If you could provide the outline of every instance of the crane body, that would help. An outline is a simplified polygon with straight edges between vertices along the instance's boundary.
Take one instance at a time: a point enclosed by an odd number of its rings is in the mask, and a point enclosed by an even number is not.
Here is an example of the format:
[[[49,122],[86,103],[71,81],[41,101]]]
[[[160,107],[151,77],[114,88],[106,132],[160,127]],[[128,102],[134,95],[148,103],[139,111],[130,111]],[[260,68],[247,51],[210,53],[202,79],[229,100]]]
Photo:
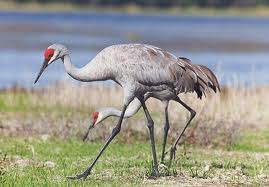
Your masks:
[[[116,126],[113,130],[111,135],[102,148],[95,159],[82,174],[69,177],[71,179],[77,179],[86,178],[91,173],[92,169],[99,158],[116,135],[120,132],[122,121],[128,106],[133,99],[137,98],[140,102],[145,114],[147,121],[151,143],[153,161],[154,165],[154,175],[159,176],[154,136],[154,123],[149,113],[144,99],[144,95],[151,92],[154,93],[165,91],[176,95],[180,93],[192,92],[196,92],[198,97],[201,98],[207,86],[214,85],[214,83],[203,72],[199,71],[195,72],[196,66],[194,69],[190,63],[180,60],[170,53],[160,48],[154,46],[142,44],[129,44],[113,45],[104,49],[95,56],[88,64],[81,68],[77,68],[72,65],[69,51],[67,49],[64,45],[58,44],[53,44],[46,49],[44,55],[44,61],[35,81],[36,83],[46,68],[53,62],[59,59],[61,59],[64,65],[66,72],[72,77],[77,80],[85,82],[112,80],[119,84],[123,89],[124,96],[123,99],[123,105],[119,119]],[[175,98],[176,101],[180,103],[192,113],[192,110],[185,103],[181,103],[180,98]]]
[[[169,101],[174,100],[180,103],[184,101],[180,101],[179,97],[174,93],[176,92],[171,92],[168,90],[162,90],[164,91],[156,92],[150,92],[146,93],[144,97],[144,101],[151,97],[155,98],[159,100],[163,103],[164,116],[165,122],[164,127],[164,131],[163,148],[162,152],[161,163],[164,163],[165,150],[167,139],[168,132],[170,127],[169,123],[168,110]],[[89,127],[86,133],[83,137],[83,141],[85,141],[88,136],[90,130],[95,126],[100,123],[107,118],[111,116],[113,116],[120,117],[121,111],[113,107],[104,107],[98,109],[93,113],[94,118],[93,116],[92,122],[89,126]],[[219,85],[217,79],[212,71],[205,66],[204,65],[200,65],[192,64],[190,60],[186,58],[179,57],[178,60],[184,61],[181,63],[187,63],[190,65],[195,66],[196,74],[198,70],[199,71],[203,71],[199,73],[202,73],[208,77],[206,78],[211,79],[211,80],[213,84],[211,85],[206,85],[211,88],[216,92],[218,90],[220,91]],[[141,104],[139,100],[135,98],[130,104],[127,109],[125,113],[124,118],[128,118],[133,116],[133,115],[137,113],[141,106]],[[170,158],[170,163],[173,158],[174,158],[175,154],[175,147],[171,147]],[[193,110],[189,110],[191,114],[191,118],[193,118],[196,112]],[[185,130],[184,130],[179,134],[183,135],[183,134]],[[188,124],[187,122],[185,129],[186,129],[189,123]],[[181,137],[182,136],[179,136],[179,141]],[[190,118],[189,122],[192,120]]]

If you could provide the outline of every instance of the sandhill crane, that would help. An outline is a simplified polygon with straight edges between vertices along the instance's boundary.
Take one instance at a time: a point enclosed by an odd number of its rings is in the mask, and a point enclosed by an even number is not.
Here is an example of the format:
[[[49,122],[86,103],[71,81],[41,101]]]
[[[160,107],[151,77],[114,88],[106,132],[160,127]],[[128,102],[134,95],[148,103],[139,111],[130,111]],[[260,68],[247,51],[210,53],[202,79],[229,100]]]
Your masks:
[[[205,82],[195,74],[190,65],[177,60],[175,56],[170,53],[155,46],[140,44],[129,44],[113,45],[104,49],[95,56],[88,64],[81,68],[77,68],[72,65],[69,52],[65,46],[60,44],[53,44],[46,49],[44,53],[44,61],[35,81],[36,83],[45,69],[53,62],[59,59],[61,59],[68,74],[72,77],[77,80],[86,82],[97,81],[112,80],[122,86],[124,94],[122,111],[116,126],[113,130],[111,135],[104,145],[91,165],[81,174],[69,177],[71,179],[78,179],[85,178],[90,174],[93,167],[109,144],[120,131],[124,114],[130,102],[136,97],[140,101],[147,119],[151,144],[154,169],[154,175],[158,176],[158,169],[155,145],[154,136],[154,123],[149,113],[144,100],[144,95],[149,92],[159,92],[165,90],[169,92],[178,94],[184,92],[196,92],[200,98],[201,97],[209,81],[213,86],[213,84],[209,79]]]
[[[169,101],[172,100],[178,100],[179,98],[175,95],[173,95],[165,90],[160,92],[150,93],[150,92],[145,94],[144,100],[145,102],[148,98],[153,97],[158,99],[162,101],[164,109],[165,124],[164,125],[164,131],[163,146],[161,159],[161,163],[164,163],[165,150],[167,139],[167,137],[170,125],[169,126],[168,109]],[[98,108],[95,112],[92,113],[92,119],[87,132],[86,133],[83,137],[83,141],[85,141],[88,136],[90,130],[95,126],[100,123],[107,118],[111,116],[121,117],[120,116],[120,115],[122,111],[115,109],[117,108],[109,107]],[[177,59],[184,62],[182,63],[187,63],[197,67],[193,70],[198,74],[197,71],[199,71],[205,75],[209,79],[210,79],[213,84],[213,85],[209,84],[207,85],[211,88],[216,92],[218,88],[219,92],[220,90],[219,84],[216,77],[212,71],[208,68],[206,66],[193,64],[191,62],[189,59],[181,57]],[[128,118],[132,116],[137,113],[141,106],[141,104],[139,100],[138,99],[134,99],[130,104],[126,110],[125,115],[124,113],[124,118]],[[191,121],[194,117],[196,113],[195,112],[195,111],[191,109],[190,111],[191,115],[190,119],[184,127],[178,138],[178,139],[172,147],[171,149],[170,156],[170,163],[175,156],[175,152],[176,146],[181,137]]]

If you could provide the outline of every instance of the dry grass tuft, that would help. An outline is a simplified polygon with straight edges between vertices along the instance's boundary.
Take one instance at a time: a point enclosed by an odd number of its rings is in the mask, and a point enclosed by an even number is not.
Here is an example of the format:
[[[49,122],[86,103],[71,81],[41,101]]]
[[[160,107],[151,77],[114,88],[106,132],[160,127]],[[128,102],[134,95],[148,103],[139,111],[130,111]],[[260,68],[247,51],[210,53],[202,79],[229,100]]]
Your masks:
[[[109,106],[113,106],[120,109],[122,105],[122,89],[118,86],[113,84],[109,86],[106,84],[74,84],[61,83],[39,90],[26,90],[14,89],[2,91],[2,96],[1,101],[2,107],[0,126],[0,134],[5,134],[13,136],[21,135],[26,136],[34,135],[39,136],[46,134],[63,138],[76,136],[80,138],[86,130],[91,112],[100,107]],[[222,92],[217,94],[209,93],[207,97],[202,100],[197,99],[194,94],[184,94],[180,95],[181,99],[187,103],[197,112],[197,114],[186,134],[185,138],[188,143],[198,144],[208,146],[224,146],[233,142],[239,136],[239,130],[247,128],[264,128],[268,127],[269,116],[268,113],[269,109],[268,86],[258,87],[237,87],[223,87]],[[123,131],[120,135],[124,141],[128,140],[131,141],[132,137],[139,138],[147,137],[147,130],[145,118],[143,113],[140,111],[134,117],[124,121]],[[169,108],[171,130],[169,135],[171,140],[175,138],[183,127],[189,117],[189,113],[181,106],[172,101]],[[160,140],[163,133],[163,114],[161,102],[151,98],[147,103],[156,125],[155,131]],[[116,122],[116,118],[109,118],[93,130],[88,139],[103,139],[108,137]],[[22,98],[18,100],[18,94],[24,94]],[[13,107],[17,109],[12,111]]]

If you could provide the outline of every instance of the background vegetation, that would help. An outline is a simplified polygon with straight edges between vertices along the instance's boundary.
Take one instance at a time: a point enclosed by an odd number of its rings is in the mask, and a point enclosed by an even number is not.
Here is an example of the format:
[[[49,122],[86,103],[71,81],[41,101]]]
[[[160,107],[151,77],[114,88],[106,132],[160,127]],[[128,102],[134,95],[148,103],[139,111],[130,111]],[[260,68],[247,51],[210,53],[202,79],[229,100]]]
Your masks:
[[[199,101],[194,94],[181,95],[182,99],[188,103],[197,111],[197,115],[187,132],[177,151],[176,160],[170,168],[164,165],[160,166],[162,176],[157,180],[151,180],[151,152],[147,126],[144,114],[141,110],[132,118],[124,120],[122,131],[100,159],[88,181],[68,181],[65,177],[82,171],[92,161],[99,149],[110,134],[117,120],[115,117],[107,119],[91,131],[87,142],[82,142],[81,138],[85,132],[91,119],[91,113],[99,107],[106,106],[114,106],[120,109],[122,104],[121,98],[122,94],[121,89],[117,86],[108,86],[97,84],[84,84],[74,85],[66,83],[61,83],[38,90],[24,89],[16,87],[2,90],[0,94],[0,184],[11,186],[46,185],[127,185],[156,185],[161,184],[176,185],[180,184],[191,185],[240,185],[244,184],[255,185],[267,185],[269,172],[268,162],[269,140],[268,132],[269,124],[268,86],[253,87],[235,86],[222,88],[222,92],[218,94],[207,93],[207,98]],[[170,109],[170,117],[171,129],[169,135],[168,148],[189,117],[189,113],[182,107],[175,103],[171,103]],[[159,101],[152,99],[147,102],[155,123],[155,129],[159,159],[161,152],[161,144],[163,132],[163,117],[162,106]]]
[[[169,0],[133,0],[135,1],[127,0],[0,0],[0,10],[11,11],[40,11],[44,12],[51,11],[88,11],[109,12],[140,13],[154,13],[177,14],[204,15],[209,15],[207,16],[216,15],[230,15],[238,16],[236,15],[245,16],[269,16],[269,0]]]
[[[103,5],[112,5],[116,6],[123,5],[133,4],[141,6],[151,6],[162,7],[181,6],[185,6],[214,7],[221,7],[242,6],[252,6],[263,5],[267,5],[269,4],[269,0],[10,0],[8,1],[13,1],[21,3],[28,2],[49,3],[53,2],[66,3],[82,4]]]

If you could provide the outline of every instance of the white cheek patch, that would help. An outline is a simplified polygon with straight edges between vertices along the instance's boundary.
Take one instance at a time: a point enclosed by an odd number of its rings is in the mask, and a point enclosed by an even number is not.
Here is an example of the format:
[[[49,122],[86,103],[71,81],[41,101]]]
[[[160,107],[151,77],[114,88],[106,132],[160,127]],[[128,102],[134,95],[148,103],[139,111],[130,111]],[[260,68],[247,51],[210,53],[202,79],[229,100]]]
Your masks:
[[[101,114],[99,112],[98,117],[96,120],[95,125],[96,125],[103,121],[104,120]]]
[[[50,59],[48,63],[48,65],[54,61],[54,59],[55,61],[58,55],[58,52],[55,51],[53,55]]]

